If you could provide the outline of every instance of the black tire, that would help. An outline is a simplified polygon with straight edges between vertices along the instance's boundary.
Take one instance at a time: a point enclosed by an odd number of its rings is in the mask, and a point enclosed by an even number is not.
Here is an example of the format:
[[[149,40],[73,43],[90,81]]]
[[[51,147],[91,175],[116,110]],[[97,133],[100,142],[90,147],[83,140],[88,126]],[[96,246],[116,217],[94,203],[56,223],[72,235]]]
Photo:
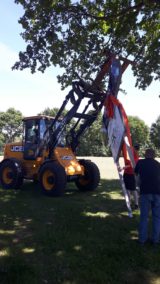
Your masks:
[[[18,160],[11,160],[7,159],[9,160],[4,160],[0,165],[0,183],[2,187],[2,188],[7,189],[18,189],[22,186],[23,182],[23,178],[21,165],[20,164]]]
[[[84,191],[91,191],[96,189],[97,188],[100,181],[100,173],[98,167],[93,162],[85,160],[81,160],[83,161],[79,161],[82,166],[83,164],[84,168],[84,176],[80,176],[75,182],[79,190]]]
[[[48,196],[52,196],[54,197],[61,196],[64,194],[66,186],[67,179],[65,171],[63,167],[57,162],[49,162],[41,166],[41,168],[39,174],[39,179],[40,185],[42,189],[43,193],[44,193]]]

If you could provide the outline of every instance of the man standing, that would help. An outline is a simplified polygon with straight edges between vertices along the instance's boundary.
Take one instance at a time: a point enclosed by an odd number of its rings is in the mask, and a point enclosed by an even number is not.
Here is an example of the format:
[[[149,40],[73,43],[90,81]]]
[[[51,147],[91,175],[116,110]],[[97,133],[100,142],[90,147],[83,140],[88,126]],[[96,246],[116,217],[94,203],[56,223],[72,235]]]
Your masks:
[[[156,244],[160,242],[160,164],[158,161],[154,160],[155,156],[155,153],[153,149],[147,149],[145,153],[145,159],[140,159],[137,163],[135,169],[135,174],[139,176],[140,186],[140,213],[139,236],[139,243],[143,244],[147,241],[148,237],[148,219],[150,210],[151,208],[152,216],[152,244]]]

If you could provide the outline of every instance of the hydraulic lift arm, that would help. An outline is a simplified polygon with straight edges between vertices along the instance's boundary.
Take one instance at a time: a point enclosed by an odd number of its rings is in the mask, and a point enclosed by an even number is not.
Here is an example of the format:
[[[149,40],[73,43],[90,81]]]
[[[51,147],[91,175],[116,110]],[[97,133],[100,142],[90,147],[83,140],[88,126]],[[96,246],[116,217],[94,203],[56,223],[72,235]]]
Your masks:
[[[109,85],[113,85],[114,74],[111,74],[112,70],[111,68],[113,64],[118,64],[121,68],[120,61],[114,54],[110,54],[106,61],[105,61],[95,79],[91,85],[87,84],[82,80],[72,82],[72,88],[66,97],[63,103],[51,125],[47,128],[44,134],[44,138],[37,150],[37,157],[40,153],[40,149],[44,147],[49,148],[49,159],[53,154],[53,149],[57,146],[61,136],[65,129],[67,125],[73,122],[73,124],[66,138],[68,144],[74,152],[79,143],[80,136],[84,133],[87,128],[91,126],[96,119],[101,110],[108,95],[108,91],[101,91],[99,87],[100,84],[106,74],[109,73]],[[117,94],[119,88],[121,77],[122,72],[130,62],[129,60],[123,58],[119,58],[125,62],[122,66],[122,70],[118,79],[119,80],[117,85],[116,92]],[[62,114],[65,109],[69,102],[72,105],[65,115]],[[79,107],[83,105],[84,106],[83,111],[79,111]],[[60,121],[57,129],[55,126],[57,121]],[[92,107],[92,111],[88,110]]]

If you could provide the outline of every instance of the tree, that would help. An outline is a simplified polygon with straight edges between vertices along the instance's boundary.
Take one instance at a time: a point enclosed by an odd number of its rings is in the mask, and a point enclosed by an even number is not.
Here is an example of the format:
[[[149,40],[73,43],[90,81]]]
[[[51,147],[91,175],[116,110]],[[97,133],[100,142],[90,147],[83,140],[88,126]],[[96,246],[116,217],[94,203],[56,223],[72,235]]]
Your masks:
[[[131,134],[133,145],[136,144],[140,144],[141,146],[148,142],[149,140],[149,128],[145,123],[144,121],[135,116],[128,116],[129,123]]]
[[[24,30],[21,37],[27,42],[26,50],[19,53],[19,61],[14,64],[13,69],[21,69],[30,68],[33,74],[36,70],[43,72],[51,65],[55,66],[59,66],[64,70],[63,74],[58,76],[58,80],[61,84],[63,88],[71,84],[72,79],[77,78],[76,72],[87,81],[90,78],[99,70],[100,66],[106,59],[107,52],[112,52],[134,60],[136,64],[132,66],[134,74],[137,78],[136,86],[140,88],[145,89],[154,80],[160,78],[160,70],[159,66],[160,62],[159,42],[160,30],[160,4],[159,0],[142,1],[138,0],[121,0],[110,1],[96,0],[92,1],[82,0],[77,1],[69,0],[65,0],[61,1],[57,0],[15,0],[15,3],[23,5],[24,10],[24,14],[19,21]]]
[[[156,122],[151,125],[150,134],[150,138],[151,142],[155,145],[154,146],[160,150],[160,116],[159,116],[156,121]]]
[[[5,112],[0,112],[0,127],[2,138],[3,141],[7,142],[11,142],[16,141],[14,140],[22,135],[22,114],[21,112],[14,109],[15,108],[10,108]]]
[[[47,108],[43,111],[40,113],[48,116],[50,116],[55,117],[59,109],[58,108],[54,108],[50,109],[49,107]],[[64,116],[65,115],[67,111],[65,109],[63,112]]]
[[[0,152],[3,152],[4,142],[5,144],[5,138],[3,134],[1,132],[0,134]]]
[[[54,118],[58,110],[57,108],[55,109],[50,109],[49,107],[45,109],[43,109],[45,110],[40,113],[37,115],[43,114],[49,116],[53,116]]]
[[[101,130],[102,126],[102,115],[99,115],[99,116],[95,122],[94,122],[90,128],[86,130],[86,131],[83,135],[80,140],[80,143],[77,150],[77,155],[82,156],[108,156],[109,153],[110,155],[109,147],[104,144],[103,135]]]

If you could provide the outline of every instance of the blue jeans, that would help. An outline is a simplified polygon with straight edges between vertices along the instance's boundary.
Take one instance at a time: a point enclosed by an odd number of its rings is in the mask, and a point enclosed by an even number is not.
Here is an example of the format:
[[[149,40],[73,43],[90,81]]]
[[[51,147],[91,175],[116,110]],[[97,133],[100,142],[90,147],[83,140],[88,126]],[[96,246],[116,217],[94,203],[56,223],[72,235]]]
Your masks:
[[[148,222],[150,209],[151,209],[152,215],[152,240],[155,244],[156,243],[160,241],[160,195],[156,194],[141,194],[140,197],[140,215],[139,234],[139,241],[143,243],[148,240]]]

